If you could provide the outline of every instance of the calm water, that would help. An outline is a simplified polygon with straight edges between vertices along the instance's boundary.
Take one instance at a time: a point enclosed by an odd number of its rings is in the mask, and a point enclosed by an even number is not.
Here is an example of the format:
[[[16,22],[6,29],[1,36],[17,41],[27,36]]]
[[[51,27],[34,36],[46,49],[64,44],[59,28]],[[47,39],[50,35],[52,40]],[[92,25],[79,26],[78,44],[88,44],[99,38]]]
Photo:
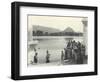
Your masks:
[[[38,64],[44,64],[46,61],[46,51],[48,50],[50,54],[50,62],[53,63],[60,63],[61,61],[61,51],[64,51],[64,49],[66,46],[69,40],[73,40],[83,42],[83,37],[69,37],[71,38],[67,37],[59,36],[61,37],[36,37],[32,38],[34,39],[35,42],[36,40],[36,44],[34,44],[34,45],[29,48],[31,49],[28,49],[28,65],[31,65],[31,61],[33,61],[33,58],[35,53],[34,52],[34,47],[37,51],[38,55]]]

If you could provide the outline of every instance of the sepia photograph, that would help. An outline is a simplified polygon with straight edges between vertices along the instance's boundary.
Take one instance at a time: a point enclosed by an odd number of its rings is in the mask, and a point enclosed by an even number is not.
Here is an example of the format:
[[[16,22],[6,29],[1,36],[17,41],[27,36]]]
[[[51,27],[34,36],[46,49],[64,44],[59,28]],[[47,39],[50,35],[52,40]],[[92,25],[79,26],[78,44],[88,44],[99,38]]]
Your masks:
[[[97,67],[98,56],[97,51],[97,23],[97,7],[91,6],[72,5],[58,4],[53,4],[25,2],[13,2],[12,5],[12,23],[11,30],[12,28],[11,37],[12,44],[11,57],[11,78],[15,80],[35,79],[46,78],[52,78],[80,76],[97,75],[98,72]]]
[[[33,15],[28,15],[27,19],[28,23],[28,27],[27,40],[27,52],[28,58],[27,65],[30,66],[50,66],[57,65],[55,66],[64,65],[72,65],[85,64],[89,63],[86,61],[88,60],[87,47],[87,32],[88,24],[87,26],[88,20],[88,18],[86,17],[80,17],[62,16],[51,16]]]

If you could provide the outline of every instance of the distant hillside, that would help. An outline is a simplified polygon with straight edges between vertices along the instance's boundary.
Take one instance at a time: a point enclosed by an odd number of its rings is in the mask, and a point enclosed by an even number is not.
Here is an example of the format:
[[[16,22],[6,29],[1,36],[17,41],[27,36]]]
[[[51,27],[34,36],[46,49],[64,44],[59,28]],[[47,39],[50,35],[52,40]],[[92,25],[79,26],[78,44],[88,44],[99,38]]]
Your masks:
[[[60,30],[58,29],[53,28],[44,26],[37,25],[33,25],[33,31],[38,31],[39,30],[44,32],[53,33],[60,32]]]
[[[32,35],[35,36],[82,36],[84,34],[82,33],[76,32],[70,27],[67,28],[63,31],[61,31],[58,29],[53,28],[44,26],[37,25],[33,25]]]
[[[67,27],[63,32],[74,32],[74,31],[71,27]]]

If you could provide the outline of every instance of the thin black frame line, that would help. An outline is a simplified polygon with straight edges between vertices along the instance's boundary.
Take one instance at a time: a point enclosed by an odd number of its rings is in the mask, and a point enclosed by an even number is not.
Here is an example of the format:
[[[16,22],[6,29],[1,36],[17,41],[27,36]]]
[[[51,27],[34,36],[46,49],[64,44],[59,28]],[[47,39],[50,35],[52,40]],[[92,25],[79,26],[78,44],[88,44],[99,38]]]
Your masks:
[[[19,72],[20,74],[19,66],[20,68],[19,64],[20,65],[19,61],[20,62],[19,56],[20,48],[19,50],[20,46],[19,48],[20,42],[19,43],[20,38],[19,34],[20,36],[19,28],[20,23],[19,25],[20,21],[19,23],[20,20],[18,19],[20,18],[19,13],[19,6],[15,5],[17,4],[12,3],[12,12],[11,10],[12,16],[11,15],[12,20],[11,21],[12,25],[11,26],[12,31],[11,35],[12,33],[11,40],[12,41],[11,46],[12,46],[11,49],[12,52],[11,53],[12,58],[10,59],[12,59],[11,62],[12,64],[11,66],[12,70],[11,71],[12,75],[11,73],[11,78],[15,80],[19,78]]]
[[[40,3],[32,2],[34,3],[30,2],[21,2],[15,1],[14,3],[18,5],[18,6],[22,6],[33,7],[43,7],[50,8],[54,8],[67,9],[65,8],[70,9],[74,9],[81,10],[79,9],[84,10],[94,10],[98,7],[94,6],[88,6],[82,5],[84,6],[80,5],[74,5],[64,4],[60,4],[46,3]]]
[[[94,52],[95,56],[94,57],[94,62],[95,66],[94,69],[96,74],[98,74],[98,8],[96,8],[94,12],[94,24],[95,22],[94,29],[94,48],[95,46]]]
[[[16,71],[16,77],[19,76],[19,65],[18,64],[19,64],[19,61],[17,60],[19,58],[19,55],[16,55],[19,54],[19,51],[17,52],[17,50],[19,50],[18,48],[19,48],[19,41],[16,41],[16,40],[18,40],[19,38],[18,37],[19,37],[19,35],[17,35],[17,31],[19,31],[19,28],[17,28],[17,26],[19,27],[19,21],[18,20],[19,20],[19,15],[18,14],[19,13],[19,8],[15,5],[16,9],[15,9],[15,19],[17,19],[15,20],[15,40],[14,41],[15,41],[15,56],[16,57],[15,60],[16,62],[15,63],[17,64],[15,66],[16,69],[15,70]],[[18,17],[17,17],[18,16]]]
[[[94,72],[79,72],[77,73],[64,73],[56,74],[52,74],[38,75],[33,75],[23,76],[19,76],[18,79],[15,80],[23,80],[34,79],[38,79],[51,78],[58,78],[71,77],[75,77],[80,76],[78,77],[85,76],[92,76],[97,74]]]
[[[92,10],[90,9],[94,10],[95,14],[95,21],[94,19],[95,23],[95,28],[94,26],[95,34],[94,32],[95,39],[94,37],[95,41],[94,46],[95,44],[94,48],[95,52],[94,54],[96,55],[94,57],[95,61],[94,59],[95,64],[94,66],[95,68],[93,72],[87,72],[75,73],[71,73],[67,74],[69,73],[65,74],[67,73],[61,74],[57,74],[45,75],[41,75],[33,76],[35,75],[27,76],[20,76],[20,60],[19,62],[20,58],[19,60],[20,56],[19,57],[20,53],[19,55],[20,51],[20,48],[19,50],[20,41],[19,43],[20,37],[20,30],[19,28],[20,24],[19,20],[20,18],[19,14],[20,16],[20,12],[19,9],[20,11],[20,6],[24,6],[23,5],[19,5],[19,3],[23,3],[24,5],[24,2],[16,2],[18,3],[14,2],[12,4],[12,9],[13,7],[12,11],[12,15],[13,13],[12,18],[12,23],[15,23],[13,24],[12,25],[12,34],[14,34],[12,37],[12,41],[15,43],[12,43],[12,46],[14,46],[10,49],[13,50],[14,50],[14,54],[12,52],[12,59],[14,58],[17,60],[13,60],[11,61],[15,63],[15,65],[12,65],[12,71],[13,69],[12,75],[15,75],[11,77],[12,79],[16,80],[31,79],[35,79],[48,78],[52,78],[63,77],[80,76],[97,75],[97,51],[96,53],[97,49],[97,37],[98,39],[97,34],[97,23],[98,25],[97,21],[98,23],[97,16],[97,10],[98,12],[97,7],[91,7],[91,6],[85,10]],[[41,7],[40,6],[39,4],[35,4],[35,6]],[[31,4],[26,5],[28,6]],[[33,6],[34,8],[34,5],[30,5]],[[61,6],[59,5],[58,5],[59,7],[58,8]],[[70,7],[69,5],[70,9],[72,6]],[[15,10],[16,12],[16,13],[14,12]],[[27,4],[26,2],[25,4]],[[34,4],[33,2],[32,4]],[[76,7],[75,9],[77,9]],[[12,48],[14,47],[14,49]],[[43,7],[43,4],[42,5]],[[50,7],[50,4],[49,5]]]
[[[56,15],[46,15],[34,14],[27,14],[27,16],[48,16],[52,17],[50,16],[55,17],[67,17],[80,18],[88,18],[88,17],[76,16],[68,16]]]

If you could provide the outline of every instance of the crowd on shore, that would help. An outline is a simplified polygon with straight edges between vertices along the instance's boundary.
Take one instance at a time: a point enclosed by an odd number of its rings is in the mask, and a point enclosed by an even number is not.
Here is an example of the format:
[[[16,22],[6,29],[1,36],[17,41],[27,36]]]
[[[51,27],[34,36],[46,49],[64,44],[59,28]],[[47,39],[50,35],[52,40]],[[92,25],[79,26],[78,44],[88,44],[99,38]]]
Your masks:
[[[62,50],[62,54],[61,59],[63,60],[67,60],[67,59],[75,61],[74,62],[74,63],[79,64],[83,64],[84,62],[84,60],[86,56],[85,44],[84,46],[81,42],[78,41],[77,43],[74,39],[72,42],[72,40],[68,42],[66,48],[64,48],[64,53]]]
[[[77,43],[74,39],[73,41],[71,40],[66,44],[66,48],[65,46],[64,50],[61,51],[61,62],[65,62],[63,61],[68,60],[74,61],[75,64],[83,64],[84,63],[84,59],[86,55],[85,52],[86,52],[85,47],[82,43],[78,41]],[[46,52],[45,62],[48,63],[52,62],[50,60],[50,55],[51,55],[48,49]],[[38,53],[36,49],[34,47],[35,54],[33,58],[33,63],[38,63]]]

